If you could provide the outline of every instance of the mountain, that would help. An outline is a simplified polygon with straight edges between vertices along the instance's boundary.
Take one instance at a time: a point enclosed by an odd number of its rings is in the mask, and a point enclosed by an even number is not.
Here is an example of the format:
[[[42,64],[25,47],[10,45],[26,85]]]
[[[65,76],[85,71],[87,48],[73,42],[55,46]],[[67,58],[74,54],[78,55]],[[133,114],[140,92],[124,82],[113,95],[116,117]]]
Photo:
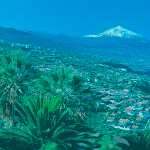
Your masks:
[[[36,46],[44,48],[53,49],[63,51],[91,56],[96,56],[100,57],[104,59],[116,61],[118,63],[120,63],[129,67],[135,71],[137,71],[142,74],[144,74],[144,72],[148,72],[145,74],[149,74],[150,70],[150,41],[146,40],[143,36],[134,32],[128,30],[120,26],[117,26],[117,27],[109,29],[103,32],[96,35],[87,36],[81,37],[72,37],[65,35],[54,35],[46,33],[41,33],[29,31],[20,31],[12,28],[8,28],[0,27],[0,39],[5,40],[3,41],[9,42],[25,44]]]
[[[59,49],[59,44],[49,39],[45,38],[42,37],[34,34],[22,31],[17,30],[12,28],[5,28],[0,26],[0,39],[1,39],[7,42],[11,42],[25,44],[33,45],[35,46],[49,48],[54,48],[58,47]]]
[[[80,50],[86,48],[107,49],[116,49],[120,48],[130,49],[146,51],[148,50],[150,46],[150,42],[143,37],[143,36],[139,34],[128,30],[120,26],[119,26],[112,28],[105,31],[96,35],[91,35],[80,37],[72,37],[65,35],[55,35],[44,33],[36,33],[31,32],[31,33],[44,38],[51,40],[55,42],[60,43],[71,48],[80,49]]]
[[[113,37],[128,38],[143,38],[143,36],[134,32],[124,28],[120,26],[116,26],[118,27],[114,27],[103,32],[96,35],[90,35],[90,34],[83,37],[94,37],[98,38],[103,37]]]
[[[43,33],[35,33],[39,36],[49,39],[67,46],[69,47],[69,49],[73,52],[75,49],[77,53],[81,54],[94,55],[105,59],[112,60],[127,66],[141,74],[150,74],[150,45],[150,41],[147,40],[141,35],[132,31],[126,29],[120,26],[116,26],[118,27],[114,27],[96,35],[90,35],[82,37],[71,37],[64,35],[54,35]],[[117,65],[120,66],[122,65]]]
[[[120,26],[117,26],[117,27],[109,29],[108,30],[103,32],[96,35],[90,35],[82,37],[72,37],[65,35],[54,35],[46,33],[41,33],[35,32],[29,31],[31,32],[21,31],[12,28],[8,28],[0,27],[0,39],[4,40],[5,41],[18,43],[27,44],[32,44],[32,45],[45,47],[58,49],[63,47],[66,48],[78,49],[85,48],[95,48],[99,49],[106,48],[127,48],[142,49],[144,50],[149,48],[150,43],[148,40],[144,39],[142,35],[136,33],[128,30]],[[94,37],[100,37],[98,38],[92,38]]]

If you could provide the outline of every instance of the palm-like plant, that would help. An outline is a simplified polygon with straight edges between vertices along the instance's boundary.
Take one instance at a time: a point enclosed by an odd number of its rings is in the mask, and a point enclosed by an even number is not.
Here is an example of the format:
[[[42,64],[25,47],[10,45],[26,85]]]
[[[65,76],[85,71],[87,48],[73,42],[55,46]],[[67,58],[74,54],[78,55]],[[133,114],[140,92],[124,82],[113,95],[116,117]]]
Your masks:
[[[43,75],[41,79],[38,79],[38,83],[36,80],[36,93],[40,93],[40,95],[45,95],[45,97],[48,97],[52,95],[60,94],[65,100],[65,104],[72,109],[71,109],[73,113],[72,114],[78,118],[85,118],[85,115],[83,111],[82,113],[80,108],[84,109],[88,107],[90,105],[88,105],[82,101],[82,96],[83,98],[85,94],[89,93],[90,87],[87,83],[86,81],[86,77],[82,74],[78,72],[76,72],[73,68],[69,68],[65,66],[61,66],[63,67],[54,67],[53,70],[45,75]]]
[[[89,149],[95,139],[92,136],[92,130],[89,128],[83,125],[79,124],[75,124],[75,122],[68,119],[68,115],[69,109],[61,109],[62,101],[61,97],[57,96],[58,97],[52,97],[52,98],[48,100],[48,99],[36,97],[37,98],[31,97],[25,97],[23,102],[16,101],[18,106],[16,110],[18,112],[18,116],[15,117],[16,122],[16,126],[9,129],[6,129],[0,132],[0,142],[1,140],[0,146],[5,148],[10,146],[13,149],[29,149],[34,150],[38,149],[43,150],[47,150],[52,149],[50,150],[61,149],[76,149],[77,146],[86,147],[86,149]]]
[[[37,83],[36,89],[41,93],[41,92],[45,94],[52,93],[55,95],[57,93],[58,95],[58,93],[62,95],[67,96],[75,95],[84,93],[89,91],[89,86],[86,85],[86,79],[83,75],[79,73],[75,73],[73,69],[69,68],[65,67],[67,66],[64,66],[60,67],[54,67],[52,71],[46,75],[43,75],[41,80],[35,83]]]
[[[0,94],[1,102],[3,109],[4,110],[8,109],[9,113],[13,114],[14,112],[15,104],[15,100],[18,99],[22,98],[23,94],[27,93],[28,91],[29,84],[28,84],[31,78],[31,65],[27,60],[28,55],[23,54],[20,49],[16,51],[10,51],[12,52],[5,51],[5,52],[1,54],[0,59]]]

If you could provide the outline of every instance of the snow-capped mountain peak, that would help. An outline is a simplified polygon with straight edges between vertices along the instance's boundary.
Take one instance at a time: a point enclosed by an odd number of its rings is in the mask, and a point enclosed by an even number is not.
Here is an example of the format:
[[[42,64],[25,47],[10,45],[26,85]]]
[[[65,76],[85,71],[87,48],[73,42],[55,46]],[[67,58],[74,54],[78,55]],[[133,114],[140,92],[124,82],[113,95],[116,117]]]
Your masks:
[[[120,26],[116,26],[118,27],[114,27],[103,32],[96,35],[90,35],[92,34],[84,36],[85,37],[105,37],[103,36],[108,37],[114,37],[129,38],[143,38],[143,36],[132,31],[126,29]]]

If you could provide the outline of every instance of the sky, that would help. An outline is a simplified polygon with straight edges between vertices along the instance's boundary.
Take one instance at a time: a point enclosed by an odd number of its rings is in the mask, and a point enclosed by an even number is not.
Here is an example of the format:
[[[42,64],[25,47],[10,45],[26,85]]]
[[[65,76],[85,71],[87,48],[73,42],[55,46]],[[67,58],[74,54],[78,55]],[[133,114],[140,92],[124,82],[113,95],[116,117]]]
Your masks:
[[[73,36],[81,36],[89,34],[97,34],[106,30],[106,29],[120,25],[123,27],[138,33],[149,39],[150,39],[150,0],[0,0],[0,26],[18,29],[19,30],[24,30],[40,32],[45,32],[53,34],[65,34]]]

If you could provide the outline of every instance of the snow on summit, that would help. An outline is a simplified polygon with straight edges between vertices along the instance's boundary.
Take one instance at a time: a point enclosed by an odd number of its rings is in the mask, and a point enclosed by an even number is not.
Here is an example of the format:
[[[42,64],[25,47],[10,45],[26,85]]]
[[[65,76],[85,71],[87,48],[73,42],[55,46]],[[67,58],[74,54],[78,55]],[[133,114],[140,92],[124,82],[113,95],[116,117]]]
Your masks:
[[[115,37],[130,38],[143,38],[143,36],[141,35],[126,29],[120,26],[116,26],[118,27],[114,27],[103,32],[96,35],[92,35],[90,34],[83,37],[105,37],[103,36],[107,37],[105,36],[110,37]]]

